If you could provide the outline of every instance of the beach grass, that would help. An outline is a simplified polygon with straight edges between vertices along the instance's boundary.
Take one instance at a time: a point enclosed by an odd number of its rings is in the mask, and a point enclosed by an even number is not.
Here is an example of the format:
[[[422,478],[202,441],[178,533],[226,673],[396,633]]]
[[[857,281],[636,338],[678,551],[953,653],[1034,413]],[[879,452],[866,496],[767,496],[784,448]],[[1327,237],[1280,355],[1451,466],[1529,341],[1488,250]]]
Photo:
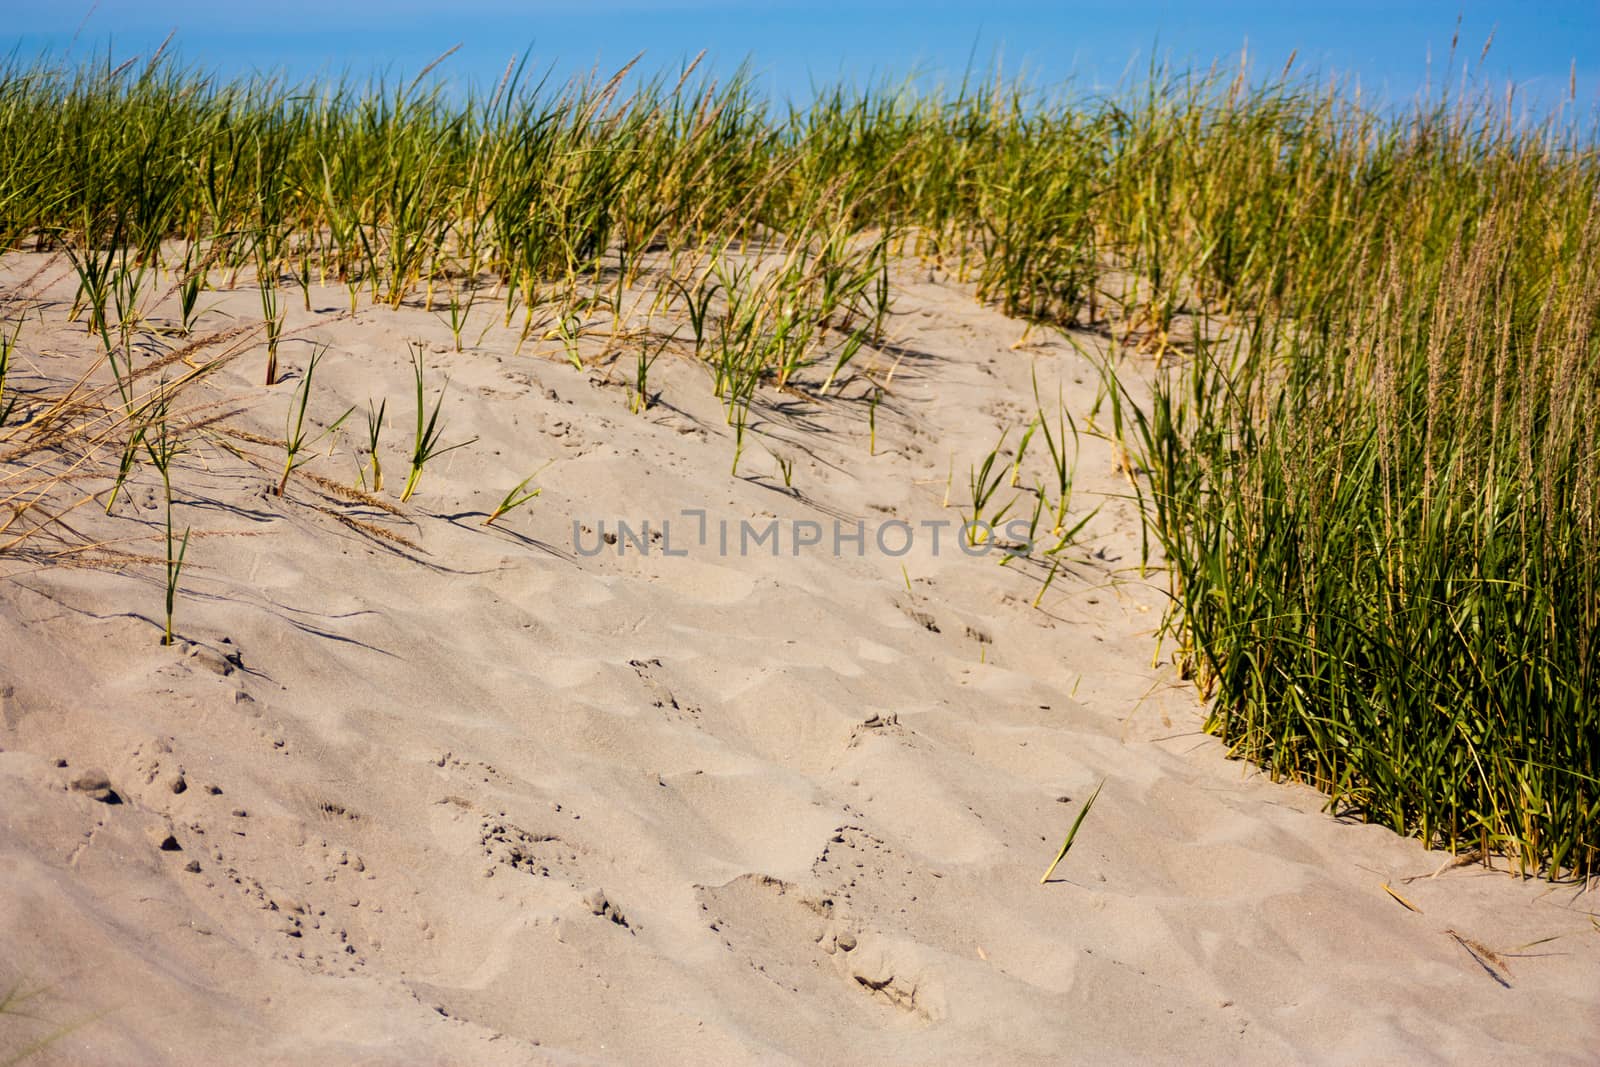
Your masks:
[[[201,317],[203,292],[244,279],[259,290],[268,386],[276,379],[287,286],[343,285],[351,304],[444,306],[456,347],[482,286],[526,339],[558,339],[576,371],[631,355],[635,410],[650,407],[655,356],[622,294],[644,289],[652,312],[684,317],[728,418],[736,475],[756,396],[776,388],[832,403],[891,322],[894,265],[916,261],[1036,330],[1086,331],[1109,338],[1110,434],[1163,555],[1173,600],[1165,631],[1209,703],[1209,725],[1242,757],[1326,791],[1335,807],[1446,848],[1479,850],[1556,878],[1600,869],[1600,432],[1590,410],[1600,391],[1600,175],[1593,132],[1562,108],[1526,117],[1514,92],[1437,93],[1407,107],[1372,109],[1347,85],[1284,74],[1263,84],[1231,72],[1150,70],[1142,82],[1095,96],[972,77],[948,93],[897,85],[825,90],[805,109],[763,100],[742,73],[720,81],[690,62],[676,78],[614,77],[549,86],[515,63],[492,92],[451,96],[431,83],[226,81],[160,57],[117,65],[8,60],[0,76],[0,248],[59,251],[76,269],[83,326],[100,340],[114,386],[56,447],[134,428],[137,331],[163,285],[177,293],[185,332]],[[18,421],[15,374],[0,371],[1,529],[45,530],[35,475],[45,408],[32,398]],[[1024,439],[1041,432],[1053,482],[1037,489],[1035,513],[1067,540],[1077,423],[1040,403]],[[440,453],[439,395],[428,417],[420,350],[414,356],[418,423],[403,500]],[[972,475],[972,516],[998,522],[1008,473],[998,447]],[[368,417],[373,491],[380,490],[381,405]],[[882,383],[869,383],[873,454]],[[20,316],[0,328],[11,367]],[[1153,400],[1135,404],[1135,382],[1153,381]]]

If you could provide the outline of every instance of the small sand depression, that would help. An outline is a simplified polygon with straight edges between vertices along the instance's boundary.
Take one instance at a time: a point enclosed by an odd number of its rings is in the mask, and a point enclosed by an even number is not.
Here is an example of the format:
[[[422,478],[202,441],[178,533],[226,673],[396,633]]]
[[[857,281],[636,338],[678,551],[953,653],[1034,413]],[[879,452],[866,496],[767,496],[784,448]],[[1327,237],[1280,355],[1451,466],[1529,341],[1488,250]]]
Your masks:
[[[444,383],[444,443],[477,438],[431,462],[410,502],[394,501],[405,466],[395,444],[383,495],[346,494],[363,459],[351,421],[272,494],[273,474],[221,448],[194,448],[174,466],[175,520],[192,531],[175,608],[175,647],[163,647],[159,484],[141,469],[113,518],[90,506],[72,516],[85,539],[137,538],[120,568],[18,567],[1,586],[0,994],[34,994],[0,1021],[0,1056],[61,1030],[29,1063],[830,1063],[1283,1062],[1591,1060],[1600,1042],[1600,943],[1592,895],[1461,865],[1379,828],[1336,822],[1310,790],[1269,781],[1202,734],[1193,689],[1152,657],[1163,589],[1139,575],[1140,531],[1111,447],[1085,435],[1072,519],[1095,513],[1041,598],[1047,567],[962,552],[948,526],[938,547],[922,534],[958,518],[942,499],[1037,395],[1056,396],[1087,426],[1097,378],[1082,352],[1040,336],[1017,353],[1018,324],[977,305],[963,285],[897,276],[895,339],[908,352],[870,421],[857,378],[823,398],[757,400],[738,475],[730,474],[735,432],[692,359],[668,350],[651,372],[663,401],[637,413],[609,365],[574,364],[495,326],[458,354],[438,316],[415,306],[345,313],[344,291],[311,290],[311,312],[291,308],[280,385],[262,391],[257,340],[209,378],[207,398],[231,405],[235,444],[269,458],[313,345],[325,347],[309,409],[318,426],[387,398],[392,416],[414,389],[408,344],[426,349],[430,399]],[[74,283],[63,262],[7,256],[4,282],[31,281],[26,387],[69,381],[94,364],[93,342],[65,318]],[[916,533],[906,552],[791,544],[795,531],[896,522]],[[672,544],[594,541],[619,522],[671,526]],[[778,529],[779,543],[723,551],[721,523]],[[510,486],[549,460],[528,503],[483,525]],[[1099,782],[1105,788],[1048,885],[1039,878]],[[218,293],[213,315],[250,318],[257,295],[249,288]]]

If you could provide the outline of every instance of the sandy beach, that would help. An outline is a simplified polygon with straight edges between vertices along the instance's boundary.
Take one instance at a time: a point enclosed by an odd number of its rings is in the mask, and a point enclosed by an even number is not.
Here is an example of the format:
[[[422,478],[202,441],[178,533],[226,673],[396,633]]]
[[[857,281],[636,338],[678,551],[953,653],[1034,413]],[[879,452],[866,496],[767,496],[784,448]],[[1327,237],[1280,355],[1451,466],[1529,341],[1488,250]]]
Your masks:
[[[899,263],[887,344],[856,368],[889,385],[875,405],[856,373],[826,397],[762,390],[733,475],[733,431],[699,364],[668,346],[650,372],[654,403],[634,412],[623,361],[568,361],[559,342],[519,343],[487,299],[458,353],[448,323],[419,304],[350,311],[342,288],[289,291],[279,384],[265,390],[254,286],[208,292],[197,335],[235,332],[194,355],[227,361],[185,397],[227,409],[231,447],[195,442],[174,466],[175,523],[192,531],[174,610],[175,646],[163,647],[161,481],[141,466],[110,518],[100,501],[71,512],[72,533],[154,561],[117,567],[13,566],[0,588],[0,991],[32,995],[0,1020],[0,1064],[1153,1063],[1591,1063],[1600,1045],[1600,898],[1580,884],[1523,880],[1325,811],[1322,795],[1229,758],[1157,633],[1166,594],[1157,556],[1142,575],[1139,509],[1097,406],[1099,334],[1030,335],[947,275]],[[953,532],[972,466],[1033,413],[1035,383],[1082,427],[1071,518],[1090,516],[1046,592],[1037,563],[962,550]],[[17,388],[61,387],[94,368],[99,344],[67,316],[76,280],[62,258],[12,252],[0,266],[6,299],[29,302]],[[414,392],[412,344],[424,352],[429,403],[445,385],[442,444],[472,441],[429,462],[409,503],[399,504]],[[286,416],[312,353],[322,349],[308,411],[319,428],[356,409],[274,495]],[[387,401],[384,507],[355,493],[364,413]],[[506,491],[533,472],[538,497],[483,526]],[[1105,784],[1049,882],[1039,881],[1080,810]],[[1019,472],[1031,482],[1043,454],[1035,442]],[[146,309],[152,324],[177,318],[171,302]],[[604,351],[598,328],[579,355]]]

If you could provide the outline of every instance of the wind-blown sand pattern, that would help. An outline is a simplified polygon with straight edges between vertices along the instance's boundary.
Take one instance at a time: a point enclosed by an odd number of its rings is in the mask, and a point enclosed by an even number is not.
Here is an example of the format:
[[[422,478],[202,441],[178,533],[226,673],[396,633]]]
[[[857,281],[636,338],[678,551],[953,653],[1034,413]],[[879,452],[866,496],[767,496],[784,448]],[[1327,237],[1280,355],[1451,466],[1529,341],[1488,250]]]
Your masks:
[[[1087,427],[1100,380],[1092,362],[1064,340],[1031,337],[949,279],[902,270],[890,330],[898,363],[871,430],[859,378],[822,402],[763,390],[736,478],[730,431],[698,365],[668,350],[651,373],[660,401],[632,415],[620,368],[575,370],[552,344],[516,347],[487,303],[460,354],[441,318],[417,306],[349,312],[343,290],[313,290],[309,314],[290,294],[283,384],[262,392],[257,336],[204,386],[242,409],[228,425],[274,439],[314,341],[327,345],[310,408],[321,424],[356,405],[343,438],[271,495],[282,450],[246,443],[265,466],[196,446],[175,474],[178,522],[194,529],[176,613],[177,648],[161,647],[161,568],[34,568],[0,584],[0,990],[41,991],[0,1023],[0,1061],[50,1036],[24,1063],[641,1063],[1470,1062],[1591,1062],[1600,1043],[1600,907],[1583,886],[1521,881],[1324,812],[1322,796],[1228,760],[1154,635],[1164,606],[1160,574],[1140,577],[1141,522],[1111,445],[1084,433],[1073,516],[1099,509],[1036,610],[1041,575],[917,537],[911,553],[729,552],[691,542],[685,508],[733,523],[951,521],[970,465],[1033,411],[1033,375]],[[479,438],[429,464],[415,498],[392,515],[311,481],[354,482],[354,423],[369,401],[389,397],[388,481],[403,482],[413,339],[427,346],[430,400],[447,375],[445,443]],[[66,263],[13,253],[3,269],[10,293],[44,301],[21,341],[22,388],[74,379],[92,366],[98,344],[65,318],[74,283]],[[89,539],[150,535],[126,550],[160,557],[159,483],[143,469],[113,519],[88,506],[70,520]],[[674,555],[575,549],[618,520],[670,520]],[[254,321],[256,293],[246,285],[217,295],[202,328]],[[481,521],[510,486],[550,459],[537,498],[485,528]],[[1050,883],[1039,880],[1081,806],[1103,779],[1105,788]],[[791,493],[767,449],[795,460]]]

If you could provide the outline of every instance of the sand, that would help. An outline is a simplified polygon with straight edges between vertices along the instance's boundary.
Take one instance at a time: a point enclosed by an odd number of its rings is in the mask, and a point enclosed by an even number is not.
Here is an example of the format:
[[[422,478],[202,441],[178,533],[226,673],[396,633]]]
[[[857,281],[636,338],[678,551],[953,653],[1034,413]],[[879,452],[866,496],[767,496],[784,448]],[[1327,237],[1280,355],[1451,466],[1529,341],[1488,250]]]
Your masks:
[[[1270,780],[1200,731],[1204,710],[1158,640],[1164,579],[1140,573],[1141,527],[1114,449],[1085,433],[1073,517],[1097,511],[1036,610],[1042,568],[969,556],[918,523],[957,520],[972,465],[1033,411],[1032,375],[1087,428],[1100,381],[1090,360],[1063,339],[1031,338],[950,279],[905,269],[878,377],[891,385],[870,421],[859,375],[825,402],[765,391],[734,477],[732,435],[703,368],[671,350],[653,368],[654,406],[630,413],[631,354],[610,368],[575,370],[552,342],[516,348],[487,298],[455,353],[447,323],[420,307],[349,309],[343,289],[290,292],[284,383],[264,390],[258,337],[204,388],[241,409],[230,425],[275,438],[313,342],[327,345],[311,407],[320,422],[357,406],[331,456],[326,442],[280,500],[267,469],[199,445],[177,467],[177,522],[194,530],[176,611],[177,647],[161,646],[162,569],[10,568],[0,591],[0,989],[37,993],[0,1022],[0,1063],[50,1037],[25,1063],[295,1064],[1312,1062],[1593,1062],[1600,1038],[1600,896],[1462,864],[1380,827],[1334,819],[1311,789]],[[388,397],[387,501],[404,481],[414,339],[426,346],[430,397],[448,374],[445,441],[478,440],[435,460],[398,516],[319,491],[305,474],[353,484],[367,400]],[[21,335],[24,389],[82,374],[95,347],[65,316],[74,285],[63,263],[9,254],[0,280],[41,300]],[[73,513],[77,531],[159,557],[160,484],[146,468],[112,520],[91,506]],[[250,286],[207,296],[201,331],[253,321],[258,301]],[[511,486],[547,462],[539,497],[485,529],[481,521]],[[1083,802],[1105,787],[1052,881],[1039,882]],[[778,543],[737,551],[740,526],[777,520]],[[619,519],[668,536],[605,544]],[[831,543],[835,523],[868,531],[865,549]],[[794,461],[790,490],[769,450]],[[281,465],[281,450],[234,442]],[[1043,470],[1037,439],[1023,471]]]

